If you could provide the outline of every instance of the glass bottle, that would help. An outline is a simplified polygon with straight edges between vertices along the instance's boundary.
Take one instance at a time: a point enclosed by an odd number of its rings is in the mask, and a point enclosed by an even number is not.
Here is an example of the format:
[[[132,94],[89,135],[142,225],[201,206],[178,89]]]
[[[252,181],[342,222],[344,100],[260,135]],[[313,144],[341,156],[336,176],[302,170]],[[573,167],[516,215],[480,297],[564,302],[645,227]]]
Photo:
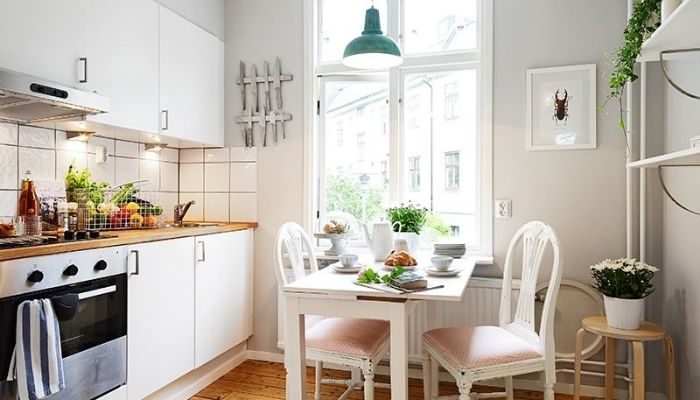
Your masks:
[[[18,203],[18,211],[17,215],[25,217],[30,216],[40,216],[41,212],[39,200],[35,190],[34,182],[31,180],[30,171],[27,171],[26,177],[22,182],[22,188]]]

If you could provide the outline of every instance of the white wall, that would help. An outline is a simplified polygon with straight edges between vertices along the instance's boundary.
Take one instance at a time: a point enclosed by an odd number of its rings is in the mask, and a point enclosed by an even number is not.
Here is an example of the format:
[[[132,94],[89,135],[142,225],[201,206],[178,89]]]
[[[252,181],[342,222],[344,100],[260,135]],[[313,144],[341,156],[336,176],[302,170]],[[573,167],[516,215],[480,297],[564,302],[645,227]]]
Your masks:
[[[666,198],[664,203],[662,283],[660,296],[663,300],[663,322],[673,337],[676,348],[676,370],[678,374],[678,399],[696,399],[700,391],[700,344],[697,339],[700,335],[700,273],[700,248],[697,241],[700,236],[700,217],[691,214],[679,208]],[[667,152],[689,148],[688,138],[700,135],[700,102],[685,97],[666,84],[666,104],[665,143]],[[700,172],[699,168],[685,168],[666,171],[667,183],[672,193],[692,209],[700,210],[700,196],[698,192],[698,183]],[[696,60],[671,62],[671,75],[686,88],[695,93],[700,92],[700,77],[697,73],[700,63]]]
[[[621,40],[625,17],[625,3],[602,0],[552,2],[547,0],[504,0],[495,2],[494,183],[495,198],[513,199],[513,219],[495,222],[495,250],[497,265],[480,268],[478,274],[499,275],[507,243],[520,224],[533,219],[540,219],[554,226],[561,238],[564,252],[566,277],[589,281],[589,265],[604,258],[624,255],[625,238],[624,177],[625,152],[624,139],[616,126],[614,114],[598,116],[598,149],[589,151],[525,152],[525,69],[534,67],[595,63],[599,66],[598,101],[603,100],[606,86],[601,76],[606,52],[611,51]],[[240,132],[232,123],[232,117],[240,112],[239,92],[232,80],[238,73],[238,60],[261,63],[279,54],[285,71],[295,74],[295,79],[284,88],[287,109],[295,118],[288,126],[288,140],[276,146],[260,149],[258,166],[259,228],[256,233],[255,334],[248,345],[251,350],[276,351],[276,293],[271,254],[274,232],[285,221],[302,219],[302,164],[303,160],[302,125],[302,2],[263,0],[252,3],[241,0],[226,0],[226,73],[227,145],[241,145]]]
[[[300,1],[277,0],[226,0],[225,5],[226,24],[225,47],[226,59],[225,65],[227,146],[242,146],[243,142],[238,125],[233,123],[233,118],[241,112],[240,91],[234,80],[239,74],[239,61],[245,61],[249,69],[255,63],[260,74],[264,60],[274,63],[275,56],[280,57],[283,74],[293,74],[294,81],[283,83],[284,111],[292,114],[294,119],[286,123],[287,139],[274,146],[268,137],[269,147],[258,147],[258,228],[255,233],[255,288],[254,335],[249,342],[249,350],[276,351],[277,333],[277,313],[276,276],[273,268],[272,251],[276,230],[284,223],[291,220],[301,222],[302,213],[303,122],[302,9]]]
[[[224,24],[224,0],[155,0],[162,5],[219,38],[220,40],[224,40],[225,33]]]

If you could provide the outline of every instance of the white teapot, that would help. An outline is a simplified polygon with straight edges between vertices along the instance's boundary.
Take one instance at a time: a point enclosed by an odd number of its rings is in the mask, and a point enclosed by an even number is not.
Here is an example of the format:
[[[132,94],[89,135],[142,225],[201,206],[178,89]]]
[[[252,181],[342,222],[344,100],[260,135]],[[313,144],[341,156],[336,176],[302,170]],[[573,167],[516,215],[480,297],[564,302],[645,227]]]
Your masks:
[[[376,262],[377,261],[384,261],[386,257],[390,254],[394,247],[394,241],[393,226],[397,224],[399,225],[399,232],[401,229],[401,225],[398,221],[393,224],[386,221],[372,223],[372,232],[371,235],[366,224],[363,224],[365,239],[368,246]]]

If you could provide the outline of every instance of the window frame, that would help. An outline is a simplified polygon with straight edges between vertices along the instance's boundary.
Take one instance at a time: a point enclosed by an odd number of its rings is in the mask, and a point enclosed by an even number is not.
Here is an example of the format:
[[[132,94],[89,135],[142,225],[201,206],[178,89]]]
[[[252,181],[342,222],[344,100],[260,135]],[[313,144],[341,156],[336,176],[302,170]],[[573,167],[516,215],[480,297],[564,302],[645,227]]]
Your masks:
[[[420,155],[416,156],[410,156],[408,159],[408,170],[410,183],[409,188],[409,192],[419,192],[421,188],[421,156]],[[415,173],[415,179],[413,178]],[[415,186],[414,183],[418,183]]]
[[[461,166],[460,159],[460,151],[448,151],[444,153],[444,168],[445,182],[444,189],[446,192],[455,193],[460,191],[460,170]],[[448,173],[448,169],[454,172],[451,174]],[[456,161],[451,161],[448,165],[448,159],[454,160]],[[450,176],[452,177],[451,182],[450,181]]]
[[[397,202],[403,195],[405,175],[405,156],[401,138],[405,130],[400,126],[403,120],[403,74],[425,70],[429,71],[477,68],[477,87],[479,98],[477,102],[477,186],[479,190],[476,213],[479,217],[478,249],[470,253],[474,255],[492,257],[493,253],[493,144],[492,128],[493,124],[493,0],[477,0],[477,11],[479,27],[477,31],[477,44],[476,49],[405,55],[401,66],[389,70],[389,147],[398,151],[389,158],[389,202]],[[373,71],[366,72],[349,69],[340,62],[321,62],[319,40],[321,24],[320,15],[320,0],[303,0],[304,22],[303,26],[304,86],[304,138],[303,225],[310,233],[314,230],[318,212],[319,191],[325,190],[323,182],[319,180],[318,165],[324,165],[321,150],[324,146],[319,134],[323,128],[319,116],[322,106],[319,95],[323,80],[338,76],[345,80],[364,74],[371,76]],[[401,28],[404,24],[403,0],[387,0],[387,25],[382,28],[386,34],[396,40],[403,51],[404,47]]]

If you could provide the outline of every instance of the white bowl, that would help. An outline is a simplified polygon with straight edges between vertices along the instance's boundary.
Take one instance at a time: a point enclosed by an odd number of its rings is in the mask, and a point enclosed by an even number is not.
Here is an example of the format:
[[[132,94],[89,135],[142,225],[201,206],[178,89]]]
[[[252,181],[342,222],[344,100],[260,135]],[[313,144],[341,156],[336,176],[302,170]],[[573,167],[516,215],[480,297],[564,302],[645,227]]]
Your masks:
[[[453,260],[453,258],[448,256],[435,256],[431,258],[431,262],[436,271],[445,271],[449,270]]]
[[[344,254],[339,256],[339,260],[342,266],[346,268],[350,268],[357,264],[358,259],[358,255],[356,254]]]

